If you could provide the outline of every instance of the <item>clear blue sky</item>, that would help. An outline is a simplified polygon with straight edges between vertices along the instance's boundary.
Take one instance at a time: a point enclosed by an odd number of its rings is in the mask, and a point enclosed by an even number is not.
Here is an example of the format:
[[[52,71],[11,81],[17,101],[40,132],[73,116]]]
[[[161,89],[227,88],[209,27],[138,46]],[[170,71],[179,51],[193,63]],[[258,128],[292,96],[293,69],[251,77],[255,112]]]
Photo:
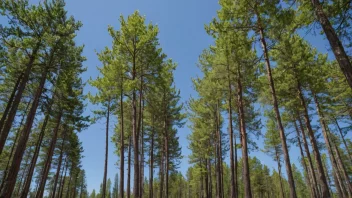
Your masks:
[[[85,44],[84,55],[88,58],[84,65],[89,69],[83,76],[83,80],[87,81],[90,77],[94,79],[99,75],[96,67],[101,65],[96,55],[96,51],[100,51],[106,46],[111,47],[111,39],[107,31],[108,24],[119,29],[119,24],[118,19],[121,14],[125,16],[132,14],[135,10],[139,10],[141,14],[146,16],[147,21],[151,21],[159,26],[160,32],[159,37],[161,46],[166,54],[179,64],[175,74],[175,79],[177,87],[181,90],[182,101],[187,101],[191,95],[196,96],[195,92],[192,88],[191,78],[201,74],[196,65],[199,56],[203,49],[207,48],[213,42],[212,38],[205,33],[204,28],[204,24],[208,24],[212,18],[216,16],[216,12],[219,8],[217,1],[209,0],[108,0],[101,1],[93,0],[67,0],[67,9],[70,15],[72,15],[78,20],[82,21],[83,25],[77,36],[77,44]],[[86,172],[89,193],[94,189],[98,190],[103,178],[104,164],[105,140],[105,119],[81,132],[79,136],[83,144],[84,150],[82,164]],[[184,174],[189,166],[187,155],[189,154],[187,136],[190,132],[187,127],[179,129],[180,143],[184,157],[180,166],[180,171]],[[117,161],[117,157],[113,152],[115,149],[113,143],[109,142],[109,154],[108,177],[113,180],[114,176],[119,170],[115,164]],[[319,35],[314,36],[306,36],[313,46],[319,49],[320,52],[326,53],[328,48],[327,42]],[[252,152],[249,156],[255,156],[270,167],[277,167],[271,158],[260,152]],[[290,152],[292,162],[297,162],[299,155],[298,149],[291,147]],[[86,114],[88,114],[94,107],[87,105]],[[87,86],[84,92],[94,91],[91,87]],[[262,139],[258,141],[258,145],[262,148]],[[6,23],[4,19],[0,17],[0,23]],[[110,136],[113,132],[113,123],[111,126]],[[262,133],[266,130],[262,128]],[[39,0],[32,0],[36,2]]]

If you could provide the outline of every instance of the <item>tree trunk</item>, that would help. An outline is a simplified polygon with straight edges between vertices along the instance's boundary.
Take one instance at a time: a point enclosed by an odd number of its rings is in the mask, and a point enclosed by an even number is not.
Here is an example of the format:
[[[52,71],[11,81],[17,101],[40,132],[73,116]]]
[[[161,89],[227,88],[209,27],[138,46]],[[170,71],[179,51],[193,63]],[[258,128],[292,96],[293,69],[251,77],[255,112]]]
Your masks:
[[[349,159],[352,165],[352,155],[350,150],[348,146],[347,145],[346,141],[342,133],[342,131],[336,118],[334,118],[334,120],[338,129],[340,135],[344,145],[349,157]]]
[[[164,155],[164,151],[162,151],[160,160],[159,169],[160,185],[159,194],[159,198],[163,198],[163,194],[164,178],[164,165],[163,161]]]
[[[83,184],[84,178],[82,177],[81,185],[80,192],[80,198],[83,198]],[[108,198],[110,198],[110,197],[109,193],[108,196],[107,194]],[[105,197],[105,192],[104,195]]]
[[[301,143],[300,133],[297,125],[295,119],[293,122],[297,136],[298,145],[300,150],[301,158],[302,165],[306,173],[305,179],[310,188],[311,193],[311,197],[316,198],[318,198],[318,194],[316,188],[316,184],[312,184],[310,179],[312,178],[314,173],[311,173],[311,177],[310,177],[310,176],[305,159],[305,155],[304,155]]]
[[[214,152],[215,156],[214,160],[215,170],[215,177],[216,181],[215,186],[216,184],[215,189],[215,196],[216,198],[220,198],[219,193],[220,183],[219,185],[220,181],[220,173],[219,168],[218,155],[219,155],[218,151],[218,147],[217,143],[218,145],[217,135],[216,137],[214,147]],[[214,130],[217,131],[217,129]]]
[[[222,167],[221,160],[222,157],[221,152],[221,146],[222,142],[221,140],[220,122],[220,116],[218,112],[219,106],[219,104],[217,104],[216,110],[215,115],[216,113],[216,127],[217,141],[216,145],[217,159],[217,186],[218,190],[217,188],[218,195],[217,193],[217,198],[223,198],[222,192],[222,180],[221,165]]]
[[[131,141],[131,136],[129,137],[128,152],[128,167],[127,182],[127,198],[130,198],[131,194],[131,186],[130,188],[131,182],[131,146],[132,148]]]
[[[70,194],[70,189],[73,173],[73,171],[74,165],[72,164],[70,172],[70,176],[68,185],[66,193],[65,198],[69,198]]]
[[[28,82],[31,71],[34,64],[35,58],[39,49],[40,45],[40,41],[39,41],[33,51],[30,57],[29,56],[29,61],[28,63],[22,79],[20,83],[16,94],[9,112],[8,117],[0,134],[0,154],[2,153],[4,146],[10,130],[12,126],[18,107],[19,104],[22,98],[22,95],[25,89],[27,82]],[[8,189],[7,192],[11,191],[14,189],[12,187],[12,190]]]
[[[200,181],[201,182],[200,189],[200,198],[204,198],[204,195],[203,197],[204,193],[204,186],[203,182],[204,184],[203,179],[203,175],[201,172],[201,176]]]
[[[327,125],[325,121],[325,118],[322,111],[321,111],[319,102],[315,93],[311,90],[316,107],[316,110],[318,114],[320,123],[321,125],[324,138],[327,148],[329,156],[330,159],[333,167],[335,169],[339,180],[342,182],[342,180],[341,176],[338,171],[338,165],[336,161],[336,159],[333,153],[332,147],[328,136],[328,129]]]
[[[345,198],[345,193],[347,192],[342,192],[341,185],[337,177],[336,172],[337,171],[333,170],[333,174],[335,185],[336,190],[338,195],[338,197],[343,198]]]
[[[19,84],[20,83],[23,76],[23,73],[21,73],[18,77],[16,82],[9,99],[6,105],[6,107],[3,113],[2,117],[0,121],[0,132],[1,132],[5,121],[7,117],[9,111],[13,102],[14,98],[15,95]]]
[[[12,159],[14,150],[16,147],[17,142],[20,135],[20,132],[23,125],[23,122],[28,111],[29,107],[31,103],[31,101],[29,101],[26,108],[25,112],[23,113],[21,121],[18,129],[12,146],[11,149],[8,161],[7,162],[6,167],[3,173],[3,177],[1,181],[0,192],[1,192],[4,186],[5,181],[7,176],[8,171],[11,160]]]
[[[208,183],[209,187],[209,193],[208,198],[212,198],[212,176],[211,165],[211,161],[212,160],[208,159],[208,169],[209,181],[209,185]],[[209,145],[211,145],[210,143]]]
[[[60,149],[60,153],[58,161],[58,165],[54,181],[53,192],[53,197],[55,197],[57,185],[60,174],[60,173],[62,162],[64,147],[66,139],[66,131],[63,131],[63,137]]]
[[[322,6],[319,0],[311,0],[312,5],[315,11],[315,14],[322,27],[323,30],[330,44],[331,48],[340,67],[343,73],[344,74],[349,85],[352,89],[352,65],[347,54],[346,53],[342,44],[324,11]]]
[[[307,155],[307,157],[311,174],[312,174],[312,178],[313,184],[315,187],[315,194],[319,197],[321,195],[321,191],[318,185],[314,168],[312,160],[309,149],[307,140],[304,129],[301,119],[298,113],[298,119],[297,117],[300,126],[303,142],[304,148]]]
[[[221,188],[221,192],[222,198],[224,198],[225,195],[224,190],[224,181],[223,170],[222,149],[222,136],[220,126],[221,117],[219,101],[218,100],[217,107],[217,118],[218,116],[217,122],[219,137],[219,148],[220,156],[219,154],[220,166],[220,170]]]
[[[142,174],[143,170],[142,165],[143,164],[142,160],[143,150],[143,131],[142,127],[143,111],[143,68],[141,68],[140,84],[139,97],[139,102],[138,106],[139,108],[138,113],[137,132],[138,140],[137,142],[141,149],[142,150],[138,152],[139,163],[138,166],[139,166],[138,175],[139,181],[138,186],[138,190],[139,194],[138,198],[142,198],[143,196],[142,187],[143,189],[142,183],[143,185],[143,176],[142,178],[143,172]]]
[[[152,126],[151,137],[150,154],[150,162],[149,179],[149,198],[153,198],[154,197],[153,192],[153,181],[154,165],[154,115],[152,115]]]
[[[49,105],[46,114],[37,142],[35,149],[34,155],[33,155],[31,163],[29,170],[24,187],[21,194],[21,198],[26,198],[28,195],[30,187],[30,183],[31,184],[34,171],[39,154],[41,146],[45,132],[48,121],[50,117],[52,104],[53,104],[53,100],[52,100]],[[54,98],[55,94],[55,92],[53,96]]]
[[[319,176],[319,180],[321,188],[322,198],[331,198],[325,175],[318,146],[311,125],[307,108],[304,97],[302,92],[300,83],[297,78],[297,89],[300,101],[302,106],[304,110],[304,118],[308,133],[311,143],[313,150],[314,156],[316,161],[317,169]]]
[[[168,132],[166,120],[165,121],[164,125],[165,129],[164,127],[165,137],[164,136],[165,140],[165,157],[164,155],[165,159],[165,198],[168,198],[169,192],[169,153],[168,140],[169,136],[168,138]]]
[[[238,162],[237,147],[236,138],[236,134],[234,137],[235,153],[235,179],[236,191],[235,198],[238,198],[239,196],[239,192],[240,188],[239,190],[238,174]]]
[[[134,198],[140,198],[139,187],[140,182],[139,177],[139,136],[137,126],[137,106],[136,91],[137,90],[133,89],[132,94],[132,134],[133,138],[134,154],[134,179],[133,183],[134,187],[133,188],[133,192]],[[133,64],[132,79],[135,80],[136,76],[136,56],[134,53],[133,58]]]
[[[108,156],[108,143],[109,131],[109,127],[110,109],[110,97],[108,100],[107,112],[106,119],[107,120],[106,123],[105,146],[105,159],[104,172],[103,183],[103,187],[102,198],[105,198],[106,196],[106,186],[107,174]]]
[[[121,83],[120,103],[120,116],[121,126],[121,130],[120,137],[121,135],[120,146],[120,198],[124,198],[124,161],[125,163],[124,154],[124,117],[123,100],[123,87]]]
[[[60,170],[62,170],[60,174],[60,178],[58,182],[58,189],[57,196],[55,197],[60,197],[60,196],[62,185],[61,185],[63,180],[64,174],[66,167],[67,160],[67,156],[66,156],[63,166],[64,167]]]
[[[208,170],[208,166],[207,159],[204,159],[204,169],[208,171],[205,172],[205,190],[206,194],[205,192],[206,198],[210,197],[209,196],[209,181]]]
[[[62,198],[63,195],[65,182],[66,178],[68,165],[66,163],[66,166],[64,176],[61,183],[61,190],[59,192],[59,198]]]
[[[140,114],[141,123],[140,132],[141,130],[140,138],[141,150],[140,167],[140,198],[143,198],[144,190],[144,141],[144,131],[143,126],[144,128],[143,115],[144,107],[144,103],[143,99],[141,103],[142,107],[140,109],[141,113]],[[142,97],[142,96],[143,95],[139,96]]]
[[[137,118],[136,109],[136,95],[135,91],[133,91],[132,102],[132,109],[133,114],[132,123],[132,130],[134,150],[134,178],[133,183],[134,185],[133,190],[133,194],[135,198],[139,198],[139,186],[140,182],[139,177],[139,138],[137,128],[137,123],[136,116]]]
[[[275,149],[275,153],[278,166],[279,178],[280,183],[281,197],[284,198],[284,193],[282,181],[281,165],[280,161],[281,161],[280,157],[276,148]]]
[[[249,165],[248,156],[247,135],[245,121],[245,116],[243,100],[243,95],[241,78],[240,69],[238,69],[237,74],[238,72],[237,81],[237,93],[239,120],[239,124],[241,136],[242,153],[243,163],[243,178],[245,197],[247,198],[251,198],[252,196],[251,191],[250,178]]]
[[[328,187],[329,185],[330,194],[333,195],[333,193],[331,189],[331,182],[329,174],[329,171],[326,165],[326,164],[325,160],[323,163],[324,169],[327,177]]]
[[[119,185],[118,187],[119,183],[118,178],[117,176],[116,189],[116,194],[115,198],[119,198]]]
[[[40,181],[39,187],[36,196],[36,198],[40,198],[43,197],[44,191],[45,186],[48,175],[48,174],[50,170],[51,163],[54,152],[55,147],[57,139],[59,129],[63,112],[62,113],[62,109],[60,113],[59,111],[59,114],[57,118],[56,124],[50,144],[49,149],[47,153],[46,159],[44,164],[44,168],[42,172],[43,172],[42,177]]]
[[[352,187],[350,181],[350,179],[347,173],[346,169],[342,160],[341,157],[340,153],[335,143],[333,142],[335,141],[332,141],[335,153],[336,153],[337,159],[337,165],[340,166],[340,169],[344,177],[345,182],[344,182],[347,187],[347,190],[349,197],[352,197]]]
[[[5,189],[2,193],[0,197],[2,196],[7,197],[11,197],[12,194],[15,186],[16,178],[17,177],[20,166],[26,147],[29,137],[35,116],[39,103],[45,83],[48,72],[48,67],[45,67],[41,77],[39,85],[36,91],[30,111],[28,113],[27,117],[26,122],[21,135],[14,155],[12,164],[9,170],[8,176],[5,183],[4,189]]]
[[[27,170],[29,164],[29,160],[31,156],[32,151],[32,147],[30,147],[28,153],[28,157],[27,157],[24,165],[23,172],[21,176],[21,177],[17,190],[18,191],[14,193],[14,197],[18,197],[18,196],[20,193],[23,182],[26,174],[26,170]]]
[[[77,174],[77,177],[76,175],[75,181],[73,187],[73,198],[76,198],[76,195],[77,191],[76,193],[77,189],[77,181],[79,174],[80,170]]]
[[[283,125],[282,126],[281,116],[279,111],[279,107],[277,99],[275,87],[274,82],[272,75],[271,68],[268,51],[266,42],[263,27],[262,29],[260,18],[260,16],[257,12],[259,30],[261,43],[264,54],[265,63],[266,67],[269,84],[272,97],[272,100],[278,127],[279,129],[280,137],[283,151],[284,155],[284,159],[285,163],[289,186],[290,192],[290,198],[296,198],[297,196],[296,194],[295,185],[292,172],[291,165],[288,148],[286,140],[286,136]]]
[[[234,198],[235,196],[235,187],[234,162],[234,158],[233,139],[233,132],[232,113],[232,92],[230,74],[229,67],[229,63],[227,63],[226,66],[227,71],[228,91],[229,92],[228,99],[228,125],[229,123],[228,129],[230,144],[230,193],[230,198]],[[245,183],[245,187],[247,185],[246,181]]]

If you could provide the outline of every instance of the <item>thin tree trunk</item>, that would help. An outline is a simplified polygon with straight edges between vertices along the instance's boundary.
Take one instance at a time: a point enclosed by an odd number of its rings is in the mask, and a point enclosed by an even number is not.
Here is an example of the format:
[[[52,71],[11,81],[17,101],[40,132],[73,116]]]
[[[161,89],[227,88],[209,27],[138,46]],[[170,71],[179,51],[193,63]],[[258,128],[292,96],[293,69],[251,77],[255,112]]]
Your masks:
[[[60,197],[61,190],[62,186],[62,182],[63,180],[64,174],[66,167],[67,160],[67,156],[66,156],[63,166],[62,170],[60,174],[60,178],[58,182],[58,188],[59,186],[58,190],[57,195],[56,197]],[[55,198],[55,194],[54,197]]]
[[[138,154],[139,162],[138,166],[139,166],[138,176],[139,180],[138,187],[139,194],[138,198],[142,198],[143,196],[142,187],[143,189],[142,183],[143,185],[143,179],[142,175],[143,170],[142,166],[143,162],[142,163],[143,147],[143,131],[142,127],[143,111],[143,69],[141,68],[140,84],[139,97],[139,102],[138,106],[139,108],[138,113],[137,132],[138,139],[138,143],[141,149]]]
[[[0,121],[0,133],[2,130],[3,126],[8,114],[14,99],[19,83],[20,83],[23,76],[23,73],[21,73],[18,77],[16,82],[9,99],[6,105],[6,107],[3,113],[2,117]]]
[[[341,182],[343,181],[341,176],[339,173],[338,165],[335,157],[333,153],[332,147],[328,136],[328,129],[323,112],[321,111],[319,102],[317,97],[315,93],[311,90],[312,92],[314,101],[316,106],[316,110],[318,114],[320,123],[321,125],[324,138],[327,148],[329,156],[330,159],[333,167],[336,171],[338,178]]]
[[[230,74],[229,68],[229,64],[228,62],[226,66],[227,67],[227,71],[228,91],[229,92],[228,99],[228,121],[229,119],[228,124],[229,124],[228,129],[230,144],[230,193],[230,198],[234,198],[235,196],[235,188],[234,161],[234,157],[233,138],[233,132],[232,113],[232,92]],[[247,183],[245,179],[245,183],[244,181],[246,187]]]
[[[210,197],[209,196],[209,181],[208,170],[208,166],[207,159],[205,159],[204,162],[204,169],[208,171],[205,172],[205,191],[206,193],[205,192],[206,198]]]
[[[132,123],[132,130],[134,150],[134,178],[133,185],[134,183],[133,192],[134,197],[139,198],[139,186],[140,182],[139,177],[139,140],[137,128],[137,116],[136,111],[137,113],[136,106],[136,95],[135,91],[133,91],[132,102],[132,109],[133,114]]]
[[[150,160],[149,181],[149,198],[153,198],[153,181],[154,165],[154,115],[152,115],[152,126],[151,137],[150,154]]]
[[[26,69],[23,75],[23,77],[20,83],[16,94],[9,112],[8,117],[0,134],[0,154],[2,153],[4,146],[10,130],[12,126],[19,104],[22,98],[22,95],[24,91],[30,75],[37,53],[39,50],[40,45],[40,41],[39,41],[33,51],[30,57],[29,56],[29,61],[26,67]],[[9,187],[11,188],[7,188],[6,192],[8,192],[13,191],[13,187]],[[35,102],[36,101],[32,102],[35,103]]]
[[[140,109],[141,113],[140,112],[141,122],[140,120],[141,124],[140,130],[141,132],[140,142],[141,144],[141,150],[140,167],[140,198],[143,198],[144,192],[144,141],[144,131],[143,126],[144,128],[143,116],[144,106],[144,102],[142,99],[142,108]],[[142,96],[143,95],[139,96],[142,97]]]
[[[220,128],[221,115],[220,114],[220,107],[219,102],[218,100],[217,107],[217,118],[218,116],[217,122],[219,137],[219,148],[220,156],[219,154],[220,160],[219,158],[220,162],[220,171],[221,187],[220,185],[221,189],[221,192],[222,198],[224,198],[225,195],[224,190],[224,180],[223,171],[222,150],[222,136]]]
[[[281,161],[280,157],[276,148],[275,149],[275,153],[278,167],[279,175],[280,187],[281,193],[281,197],[284,198],[284,193],[282,181],[281,165],[280,161]]]
[[[332,170],[333,172],[334,181],[336,190],[338,195],[338,197],[345,198],[345,194],[347,194],[347,192],[343,192],[341,188],[341,185],[337,177],[336,172],[335,170]]]
[[[351,88],[352,88],[352,65],[347,54],[346,53],[344,48],[334,29],[331,24],[328,17],[325,13],[321,4],[318,0],[311,0],[312,5],[315,11],[315,14],[322,27],[323,30],[329,42],[336,59],[342,71],[345,76],[347,81]]]
[[[82,176],[81,186],[80,191],[80,198],[83,198],[83,182],[84,180]],[[105,197],[105,192],[104,195]],[[109,194],[107,195],[108,196],[109,196]],[[109,198],[111,197],[109,197],[107,197]]]
[[[200,181],[201,182],[200,189],[200,197],[203,198],[204,198],[203,194],[204,196],[204,188],[203,179],[203,175],[201,172],[201,176]]]
[[[168,135],[168,131],[167,127],[168,127],[166,123],[166,119],[164,125],[165,129],[164,127],[165,133],[165,157],[164,155],[165,159],[165,195],[166,193],[165,198],[168,198],[169,192],[169,156],[168,137],[169,139]]]
[[[239,196],[239,192],[240,188],[239,190],[238,174],[238,162],[237,147],[236,138],[236,134],[234,137],[235,153],[235,178],[236,192],[235,197],[238,198]]]
[[[132,92],[132,131],[134,150],[134,179],[133,183],[134,185],[133,190],[133,194],[135,198],[140,198],[139,187],[140,182],[139,177],[139,136],[137,126],[137,105],[136,92],[135,88]],[[133,60],[133,70],[132,79],[135,80],[136,76],[136,57],[134,53]]]
[[[163,198],[163,194],[164,178],[164,164],[163,160],[164,156],[164,151],[162,151],[160,161],[159,169],[160,185],[159,194],[159,198]]]
[[[123,100],[123,87],[121,82],[120,104],[120,114],[121,128],[120,137],[121,135],[120,146],[120,198],[124,198],[124,161],[125,163],[124,154],[124,117]]]
[[[116,187],[116,196],[113,198],[119,198],[119,185],[118,187],[119,183],[118,178],[117,176]]]
[[[317,182],[316,175],[315,173],[313,164],[309,149],[307,139],[305,134],[303,125],[300,117],[298,115],[298,119],[297,117],[300,126],[303,142],[304,148],[307,155],[307,157],[311,174],[312,174],[312,178],[313,184],[315,187],[316,191],[316,195],[319,197],[321,194],[321,192],[319,186]]]
[[[208,159],[208,169],[209,181],[209,185],[208,183],[209,187],[209,193],[208,198],[212,198],[212,174],[211,165],[211,161],[212,160]],[[209,145],[211,145],[210,143]]]
[[[127,182],[127,198],[130,198],[131,194],[131,186],[130,188],[131,182],[131,146],[132,148],[131,141],[131,136],[129,137],[128,152],[128,167]]]
[[[349,159],[352,165],[352,155],[350,150],[348,146],[347,145],[346,141],[342,133],[342,131],[336,118],[334,118],[334,120],[338,129],[340,135],[344,145],[349,157]]]
[[[13,159],[12,164],[9,170],[8,176],[5,183],[4,187],[4,191],[2,193],[0,197],[2,196],[7,197],[11,197],[12,194],[14,189],[17,175],[20,168],[20,166],[26,147],[29,137],[35,116],[39,103],[45,83],[48,72],[48,67],[45,67],[40,80],[39,85],[36,91],[30,111],[28,113],[25,125],[21,134]]]
[[[61,187],[61,191],[59,191],[59,198],[62,198],[63,195],[65,182],[67,173],[68,165],[66,164],[65,172],[64,176],[62,180]]]
[[[76,178],[75,176],[75,181],[73,187],[73,198],[76,198],[76,195],[77,191],[76,193],[77,189],[77,181],[79,174],[80,170],[77,174]]]
[[[59,129],[63,112],[62,113],[62,109],[60,113],[59,111],[59,114],[57,118],[56,124],[50,144],[49,148],[44,165],[44,167],[42,177],[40,181],[39,187],[36,196],[36,198],[40,198],[43,197],[44,191],[45,186],[49,171],[50,171],[50,168],[53,155],[57,139]]]
[[[330,193],[332,196],[333,194],[333,193],[331,189],[331,182],[328,169],[325,162],[323,162],[324,169],[326,173],[328,185],[330,188],[329,187]]]
[[[106,196],[106,186],[107,174],[108,156],[108,145],[109,127],[110,109],[110,97],[108,100],[107,112],[106,119],[106,126],[105,143],[105,159],[104,172],[103,183],[103,187],[102,198],[105,198]]]
[[[217,198],[223,198],[222,192],[222,177],[221,168],[222,164],[221,159],[222,158],[221,151],[221,143],[222,145],[221,136],[220,132],[221,133],[219,124],[220,122],[220,114],[218,113],[219,109],[219,102],[217,103],[216,112],[216,127],[217,141],[216,145],[217,155],[217,188],[218,195],[217,193]]]
[[[280,137],[283,151],[284,155],[284,159],[285,163],[289,186],[290,192],[290,198],[296,198],[297,196],[296,194],[295,185],[292,172],[291,165],[288,148],[286,140],[286,136],[283,125],[282,126],[281,116],[279,110],[279,105],[277,99],[275,87],[274,82],[272,75],[271,68],[268,51],[266,42],[263,27],[262,29],[260,18],[260,16],[257,12],[259,30],[261,43],[263,49],[265,62],[270,89],[270,91],[272,96],[272,100],[278,127],[279,129]]]
[[[340,153],[335,143],[334,142],[335,141],[332,141],[333,143],[335,154],[336,152],[337,159],[337,163],[339,167],[340,165],[340,169],[344,177],[345,182],[344,182],[347,187],[347,190],[349,197],[352,197],[351,193],[352,191],[352,187],[350,181],[350,179],[347,173],[346,169],[342,160],[341,157]]]
[[[305,102],[301,88],[300,82],[299,82],[297,78],[297,89],[300,101],[302,106],[304,110],[304,118],[308,133],[311,143],[313,150],[314,156],[316,161],[317,169],[319,175],[318,179],[320,183],[322,194],[322,198],[329,198],[331,197],[327,183],[326,176],[325,176],[323,167],[319,150],[311,125],[308,113],[307,106]]]
[[[218,147],[217,143],[218,141],[216,136],[216,143],[214,144],[214,148],[215,152],[214,150],[215,156],[214,160],[215,170],[215,175],[216,181],[215,186],[216,184],[215,192],[215,196],[216,198],[220,198],[219,194],[220,182],[220,173],[219,168],[218,155],[219,155],[218,151]],[[217,131],[217,129],[214,130]]]
[[[301,143],[300,133],[298,127],[296,123],[296,121],[293,122],[295,129],[295,130],[297,134],[297,139],[300,151],[301,157],[301,161],[304,169],[306,173],[306,176],[305,176],[307,184],[309,185],[311,193],[311,196],[315,198],[318,198],[317,194],[318,194],[317,190],[316,189],[316,185],[312,184],[310,178],[313,177],[313,174],[315,173],[311,173],[311,177],[310,176],[305,159],[305,155],[304,155]]]
[[[70,172],[70,176],[68,185],[65,197],[68,198],[69,198],[70,194],[70,189],[73,173],[73,171],[74,165],[72,164]]]
[[[64,147],[66,139],[66,131],[63,131],[63,137],[60,149],[60,153],[59,157],[58,161],[59,159],[57,170],[54,181],[53,192],[53,197],[55,197],[57,185],[60,174],[60,173],[62,162]]]
[[[243,162],[243,177],[244,187],[245,197],[247,198],[251,198],[252,196],[251,191],[250,178],[249,165],[248,156],[247,135],[245,121],[245,114],[244,110],[242,85],[241,78],[240,69],[238,69],[237,74],[238,72],[237,83],[237,95],[238,103],[239,123],[241,135],[242,154]]]

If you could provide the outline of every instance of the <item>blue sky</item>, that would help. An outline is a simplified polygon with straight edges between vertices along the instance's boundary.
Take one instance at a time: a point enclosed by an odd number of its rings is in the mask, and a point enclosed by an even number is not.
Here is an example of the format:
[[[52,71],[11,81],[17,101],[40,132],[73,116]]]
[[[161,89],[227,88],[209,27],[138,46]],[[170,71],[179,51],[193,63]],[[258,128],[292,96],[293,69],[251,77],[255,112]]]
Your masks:
[[[85,82],[90,78],[96,79],[98,72],[96,67],[101,65],[95,53],[102,50],[106,46],[111,47],[111,40],[107,30],[108,25],[111,25],[118,29],[119,25],[118,19],[120,15],[128,16],[138,9],[141,14],[146,16],[146,20],[158,25],[160,30],[159,37],[161,46],[164,52],[178,64],[175,74],[175,79],[176,85],[181,91],[182,102],[187,101],[190,96],[197,96],[192,87],[191,78],[201,74],[196,65],[199,56],[204,49],[211,45],[213,41],[211,37],[207,35],[204,29],[204,25],[209,23],[216,15],[216,12],[219,8],[217,1],[205,0],[179,0],[175,1],[163,0],[106,0],[102,1],[92,0],[76,0],[72,1],[67,1],[67,9],[69,14],[74,16],[78,20],[82,21],[83,25],[77,36],[77,44],[85,44],[84,55],[88,58],[84,64],[89,70],[81,76]],[[89,193],[94,189],[98,190],[103,178],[104,164],[105,140],[105,119],[99,122],[91,126],[79,134],[80,140],[82,141],[84,150],[82,164],[86,172]],[[179,130],[180,143],[184,157],[180,166],[180,171],[184,174],[189,166],[187,157],[190,153],[187,147],[188,145],[187,136],[190,132],[186,125],[185,127]],[[116,156],[113,152],[115,149],[113,143],[109,142],[109,151],[108,177],[113,181],[114,175],[120,171],[115,164],[118,160]],[[314,36],[306,36],[310,43],[321,52],[326,53],[328,48],[327,42],[318,34]],[[270,167],[276,167],[276,164],[271,158],[260,152],[253,152],[249,155],[258,157],[262,162]],[[298,149],[291,147],[291,158],[292,162],[297,162],[299,155]],[[95,92],[91,87],[87,86],[84,93]],[[86,111],[87,115],[94,107],[88,104]],[[257,144],[262,148],[262,139],[260,139]],[[112,135],[114,123],[111,125],[110,135]],[[5,23],[4,19],[0,18],[0,23]],[[262,128],[262,133],[266,130]]]

